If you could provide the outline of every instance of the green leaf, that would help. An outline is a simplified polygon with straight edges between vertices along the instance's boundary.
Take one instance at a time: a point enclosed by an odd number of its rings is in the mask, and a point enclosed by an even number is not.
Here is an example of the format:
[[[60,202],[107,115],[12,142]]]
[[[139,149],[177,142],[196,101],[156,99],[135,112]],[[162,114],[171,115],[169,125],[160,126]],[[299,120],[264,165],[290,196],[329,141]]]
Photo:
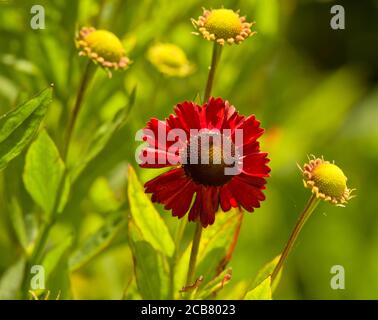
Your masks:
[[[158,250],[167,256],[172,257],[174,250],[174,243],[167,227],[162,218],[156,210],[148,197],[145,193],[143,188],[139,181],[133,168],[129,165],[128,176],[128,197],[130,205],[131,214],[134,222],[142,234],[144,240],[148,242],[154,249]]]
[[[9,216],[17,238],[20,244],[25,251],[27,251],[28,243],[28,238],[25,224],[22,210],[16,198],[14,197],[13,196],[9,203],[10,208],[9,211]]]
[[[74,182],[86,167],[106,146],[113,136],[116,131],[125,123],[127,119],[131,109],[135,103],[136,93],[136,86],[132,92],[130,96],[128,105],[123,108],[117,112],[112,121],[106,123],[100,127],[94,135],[89,145],[88,149],[85,153],[84,159],[76,166],[72,168],[70,175],[72,183]]]
[[[54,143],[45,130],[43,130],[32,144],[27,153],[23,176],[23,179],[25,187],[35,202],[44,210],[45,214],[49,217],[55,209],[59,213],[62,211],[68,198],[69,188],[69,183],[65,173],[65,166]],[[55,202],[60,201],[58,206]],[[61,194],[60,199],[58,199]]]
[[[163,255],[152,247],[150,243],[144,240],[142,231],[138,228],[134,222],[130,220],[129,223],[129,239],[134,261],[134,271],[138,290],[143,299],[167,299],[169,284],[169,278],[168,273],[169,267]]]
[[[192,100],[193,102],[199,105],[202,105],[203,104],[201,94],[199,93],[197,93]]]
[[[70,256],[69,263],[69,269],[71,272],[77,270],[83,266],[98,254],[108,247],[119,231],[125,226],[126,220],[123,214],[117,213],[108,217],[106,221],[102,227],[97,231],[86,239],[80,247]]]
[[[200,245],[197,261],[196,279],[200,276],[204,276],[204,285],[222,272],[231,258],[234,249],[238,238],[238,234],[241,226],[243,214],[237,210],[233,210],[227,213],[221,212],[217,213],[215,223],[210,227],[203,230]],[[175,292],[181,289],[185,284],[188,269],[191,247],[190,243],[179,260],[175,275]]]
[[[51,102],[52,96],[52,88],[47,88],[38,95],[32,98],[26,102],[20,105],[15,109],[0,117],[0,170],[4,169],[10,161],[20,154],[33,138],[38,129],[40,124],[44,117],[47,109],[47,105]]]
[[[270,275],[269,277],[264,280],[256,287],[247,293],[244,299],[245,300],[272,300],[271,279]]]
[[[74,236],[70,235],[63,241],[48,252],[45,257],[42,264],[44,266],[46,279],[48,280],[49,278],[56,268],[64,255],[72,245],[73,237]]]
[[[195,297],[195,299],[209,299],[213,298],[215,294],[221,290],[227,284],[228,284],[231,279],[232,275],[232,269],[230,268],[228,269],[223,271],[217,276],[209,282],[202,288],[200,286],[197,291]]]
[[[0,280],[0,300],[16,299],[17,290],[18,291],[21,285],[23,279],[25,266],[25,260],[23,257],[7,269]]]
[[[221,272],[226,266],[230,259],[236,244],[240,228],[242,222],[243,214],[238,210],[234,210],[226,213],[219,212],[216,217],[215,223],[209,228],[203,229],[198,258],[197,274],[205,277],[205,281],[212,278]]]
[[[259,285],[262,281],[271,275],[279,261],[281,255],[277,255],[273,260],[269,262],[261,268],[253,281],[250,287],[250,288],[254,288]],[[282,269],[281,270],[278,274],[273,284],[272,290],[273,292],[275,288],[278,284],[280,280]]]

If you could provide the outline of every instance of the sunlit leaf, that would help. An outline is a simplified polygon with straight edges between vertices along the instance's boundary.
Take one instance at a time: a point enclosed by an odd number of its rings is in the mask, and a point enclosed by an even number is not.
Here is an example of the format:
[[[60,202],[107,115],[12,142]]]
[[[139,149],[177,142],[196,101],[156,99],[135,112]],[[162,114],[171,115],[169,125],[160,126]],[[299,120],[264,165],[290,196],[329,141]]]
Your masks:
[[[236,245],[240,228],[242,222],[243,214],[237,210],[234,210],[226,213],[221,212],[217,213],[215,223],[210,227],[203,230],[200,245],[197,261],[196,279],[200,276],[204,276],[204,285],[224,270],[231,258]],[[188,269],[191,247],[190,243],[179,260],[174,277],[175,277],[175,292],[178,292],[185,284]]]
[[[214,298],[217,293],[224,288],[225,285],[228,284],[232,277],[232,269],[230,268],[226,270],[225,270],[218,275],[204,286],[203,288],[199,287],[195,296],[195,299],[203,299]]]
[[[169,231],[162,218],[156,210],[148,197],[144,192],[144,190],[136,175],[134,170],[130,165],[128,172],[128,195],[130,206],[131,214],[134,222],[142,234],[144,241],[147,241],[154,249],[158,250],[168,256],[172,256],[174,249],[174,243],[169,232]]]
[[[243,213],[238,210],[234,210],[226,213],[220,212],[218,213],[214,224],[211,228],[207,228],[203,231],[198,259],[198,274],[202,275],[205,277],[212,277],[222,271],[230,260],[236,245],[243,217]]]
[[[273,260],[269,262],[260,269],[257,274],[250,287],[250,288],[254,288],[270,275],[271,275],[279,261],[281,255],[277,255]],[[274,282],[274,287],[278,285],[280,278],[281,274],[281,270],[277,276]]]
[[[80,161],[78,165],[72,168],[70,176],[72,181],[75,181],[80,174],[85,168],[106,146],[115,133],[125,122],[129,114],[129,113],[135,102],[136,94],[136,86],[132,92],[130,96],[128,105],[123,108],[117,112],[112,121],[106,123],[100,127],[94,135],[89,145],[88,150],[84,153],[85,155],[84,159]]]
[[[133,221],[129,221],[129,236],[134,262],[134,269],[138,290],[143,299],[167,299],[169,284],[169,278],[168,273],[169,267],[161,253],[153,248],[150,243],[145,240],[142,232]]]
[[[247,300],[272,300],[271,279],[270,275],[269,277],[264,280],[257,286],[253,289],[247,293],[244,299]]]
[[[20,206],[15,197],[14,197],[10,200],[9,207],[10,205],[9,213],[11,222],[18,240],[20,244],[26,252],[28,244],[28,238],[24,219],[22,210]]]
[[[24,273],[25,265],[25,259],[22,258],[8,268],[3,275],[0,280],[0,300],[15,299],[17,292],[21,285]]]
[[[54,143],[47,133],[46,131],[41,131],[38,137],[30,147],[27,153],[23,177],[24,184],[27,190],[33,199],[44,211],[49,217],[54,210],[61,212],[68,198],[69,184],[65,174],[65,166]],[[61,195],[60,199],[57,198]],[[57,202],[60,201],[58,206]]]
[[[74,271],[80,268],[98,254],[107,248],[122,227],[125,226],[126,220],[123,213],[117,213],[112,215],[111,215],[100,229],[86,239],[83,243],[71,256],[69,260],[69,267],[70,271]]]
[[[45,276],[48,281],[49,276],[53,273],[55,269],[58,265],[63,256],[68,250],[71,247],[73,238],[70,234],[65,240],[58,244],[47,253],[44,259],[42,264],[45,270]]]
[[[5,168],[10,161],[21,153],[24,148],[29,144],[37,131],[41,122],[45,115],[47,109],[47,105],[51,102],[52,94],[52,88],[47,88],[38,95],[32,98],[26,102],[20,105],[15,109],[0,117],[0,170]]]

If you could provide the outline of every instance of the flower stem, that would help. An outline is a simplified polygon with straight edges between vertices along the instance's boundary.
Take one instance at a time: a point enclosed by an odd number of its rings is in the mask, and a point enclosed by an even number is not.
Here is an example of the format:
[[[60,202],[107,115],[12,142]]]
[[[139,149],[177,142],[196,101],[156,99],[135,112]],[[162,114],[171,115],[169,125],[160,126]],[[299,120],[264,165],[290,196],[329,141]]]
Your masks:
[[[298,219],[296,224],[284,249],[282,253],[278,263],[275,268],[271,276],[272,283],[274,282],[283,266],[283,265],[292,249],[299,234],[302,228],[314,210],[317,206],[319,204],[320,200],[313,194],[307,203],[305,208],[302,213]]]
[[[214,79],[216,69],[219,62],[222,50],[222,46],[220,45],[216,42],[214,42],[213,48],[211,65],[209,71],[206,87],[204,95],[204,103],[208,100],[211,95]]]
[[[77,94],[75,103],[69,123],[67,131],[67,135],[64,146],[63,151],[63,159],[66,160],[72,135],[78,115],[81,108],[83,99],[87,88],[93,75],[94,75],[95,67],[91,61],[88,61],[83,74]]]
[[[193,239],[190,258],[186,284],[186,288],[192,285],[194,281],[195,272],[197,257],[198,254],[202,231],[202,226],[200,222],[197,222],[197,223]]]

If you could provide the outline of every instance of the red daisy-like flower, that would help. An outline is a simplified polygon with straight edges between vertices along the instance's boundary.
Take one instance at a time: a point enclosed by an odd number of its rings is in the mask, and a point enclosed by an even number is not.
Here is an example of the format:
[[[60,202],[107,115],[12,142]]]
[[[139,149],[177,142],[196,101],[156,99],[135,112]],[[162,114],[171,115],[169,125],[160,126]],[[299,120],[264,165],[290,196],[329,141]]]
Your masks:
[[[175,106],[174,110],[175,115],[171,114],[165,121],[151,119],[143,130],[143,139],[148,145],[138,154],[141,161],[140,166],[146,168],[155,168],[172,167],[172,169],[147,182],[145,186],[145,193],[152,193],[152,201],[164,204],[166,210],[172,210],[172,215],[181,218],[189,211],[189,221],[200,221],[203,227],[213,224],[219,207],[225,212],[237,207],[252,212],[256,208],[260,207],[260,202],[266,199],[263,192],[269,172],[267,153],[260,152],[260,146],[257,140],[264,132],[254,115],[246,117],[238,113],[232,105],[220,98],[211,98],[202,107],[192,102],[184,102]]]

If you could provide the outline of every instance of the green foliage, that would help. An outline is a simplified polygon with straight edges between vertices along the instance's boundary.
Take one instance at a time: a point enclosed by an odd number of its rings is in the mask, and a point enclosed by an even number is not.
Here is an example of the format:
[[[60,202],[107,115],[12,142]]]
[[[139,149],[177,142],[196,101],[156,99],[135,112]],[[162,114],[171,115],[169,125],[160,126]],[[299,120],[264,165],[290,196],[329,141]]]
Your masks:
[[[46,131],[41,131],[38,137],[30,147],[26,156],[26,160],[23,178],[25,186],[31,196],[34,200],[44,211],[48,218],[55,213],[60,213],[63,209],[68,198],[69,188],[69,182],[66,176],[65,166],[54,143],[49,136]]]
[[[169,231],[162,218],[156,210],[146,194],[145,194],[142,186],[138,180],[134,170],[131,166],[129,166],[128,175],[128,197],[130,205],[130,210],[133,221],[142,235],[144,240],[150,244],[155,249],[167,256],[171,257],[175,249],[174,247],[174,243],[170,235]]]
[[[216,297],[217,292],[223,289],[226,284],[228,284],[232,277],[232,270],[231,268],[221,272],[220,274],[215,277],[210,281],[203,287],[199,287],[194,297],[196,299],[208,299]],[[236,294],[232,297],[236,299]]]
[[[150,242],[145,239],[142,231],[137,226],[133,221],[129,221],[129,236],[131,248],[133,253],[135,277],[139,292],[143,299],[167,299],[168,297],[169,280],[168,271],[168,267],[165,259],[159,251],[154,250]]]
[[[63,257],[68,251],[72,245],[73,238],[72,235],[68,235],[65,240],[58,244],[47,253],[44,259],[42,264],[45,270],[45,277],[48,282],[49,278],[58,266]]]
[[[20,105],[15,109],[7,113],[0,118],[0,170],[5,168],[12,159],[19,155],[30,142],[39,128],[40,124],[46,113],[47,107],[51,101],[52,89],[50,88],[44,90],[38,95]]]
[[[107,218],[102,227],[94,233],[84,240],[80,247],[73,252],[69,260],[69,268],[71,272],[76,270],[80,268],[87,263],[92,259],[98,254],[107,248],[120,230],[125,226],[126,220],[122,213],[117,212],[117,213],[112,214]]]
[[[214,224],[210,227],[203,230],[200,245],[197,261],[196,279],[200,276],[204,276],[204,283],[208,282],[222,272],[230,260],[237,241],[239,229],[242,221],[242,214],[238,210],[234,210],[227,213],[219,212]],[[178,290],[184,285],[190,257],[191,244],[189,244],[178,263],[177,273],[175,276]]]
[[[271,282],[271,278],[269,277],[268,277],[259,284],[253,289],[248,292],[247,293],[244,299],[247,300],[271,300],[272,298]]]
[[[17,200],[14,196],[10,201],[9,205],[10,219],[16,235],[17,239],[24,250],[27,251],[28,243],[28,239],[27,232],[24,219],[23,214],[21,207],[17,201]]]
[[[7,270],[2,276],[0,280],[0,300],[15,299],[17,296],[17,294],[22,282],[25,266],[25,259],[21,258],[11,266]]]
[[[112,120],[106,123],[99,128],[95,133],[89,145],[88,149],[85,153],[84,159],[79,161],[79,164],[75,166],[71,171],[71,180],[74,182],[80,174],[85,168],[106,146],[117,130],[119,130],[123,124],[124,125],[135,102],[136,94],[136,86],[132,91],[127,105],[121,109],[117,112]]]
[[[169,116],[174,105],[185,100],[201,101],[211,56],[211,43],[193,35],[190,20],[201,14],[202,0],[179,1],[162,0],[129,1],[119,0],[41,1],[46,13],[46,30],[30,30],[30,9],[35,0],[19,1],[0,1],[0,253],[0,299],[14,299],[26,294],[20,290],[25,272],[46,220],[55,221],[39,256],[47,271],[46,289],[51,291],[50,298],[101,299],[181,298],[179,291],[185,285],[194,225],[188,222],[182,237],[172,237],[179,221],[159,205],[152,204],[141,185],[163,171],[138,168],[135,162],[135,134],[151,117],[163,119]],[[196,277],[204,280],[191,292],[194,299],[270,299],[272,294],[279,299],[376,299],[378,290],[378,244],[376,208],[378,147],[378,119],[377,47],[373,45],[378,27],[377,10],[374,0],[346,2],[347,30],[333,30],[329,27],[330,3],[323,1],[299,1],[257,0],[249,1],[217,0],[205,6],[233,8],[257,23],[252,27],[258,33],[238,46],[225,46],[214,81],[212,95],[229,100],[242,115],[255,114],[266,130],[261,139],[261,149],[269,153],[272,171],[265,190],[266,200],[253,214],[236,212],[218,213],[215,224],[203,230]],[[348,177],[348,185],[357,189],[356,196],[345,209],[322,204],[306,225],[283,270],[284,281],[278,286],[280,274],[271,285],[270,277],[279,257],[261,267],[282,249],[298,216],[309,196],[308,190],[304,190],[296,163],[303,164],[309,153],[337,161]],[[125,72],[115,71],[111,79],[99,68],[87,89],[74,131],[67,160],[63,154],[67,129],[87,58],[78,56],[74,39],[79,25],[110,30],[119,36],[133,64]],[[197,70],[188,78],[165,78],[145,59],[149,47],[157,41],[170,42],[182,48]],[[330,290],[330,266],[341,263],[353,278],[344,290]],[[234,270],[229,280],[229,264]],[[55,87],[45,89],[50,83]]]
[[[214,224],[210,227],[203,230],[197,260],[197,267],[195,279],[198,279],[201,275],[203,279],[201,286],[205,286],[207,293],[214,286],[213,281],[217,282],[219,277],[224,273],[223,269],[225,268],[230,260],[235,247],[239,231],[242,221],[242,213],[237,210],[234,210],[227,213],[219,212]],[[175,279],[175,291],[178,292],[184,285],[186,281],[186,277],[188,270],[191,247],[190,243],[178,261],[174,277]],[[206,293],[201,293],[201,295],[205,295]]]
[[[269,262],[260,269],[257,274],[250,286],[251,289],[255,288],[269,277],[273,272],[276,266],[279,261],[281,255],[276,256],[273,260]],[[282,269],[278,274],[274,282],[272,291],[274,291],[274,288],[278,285],[282,273]]]

